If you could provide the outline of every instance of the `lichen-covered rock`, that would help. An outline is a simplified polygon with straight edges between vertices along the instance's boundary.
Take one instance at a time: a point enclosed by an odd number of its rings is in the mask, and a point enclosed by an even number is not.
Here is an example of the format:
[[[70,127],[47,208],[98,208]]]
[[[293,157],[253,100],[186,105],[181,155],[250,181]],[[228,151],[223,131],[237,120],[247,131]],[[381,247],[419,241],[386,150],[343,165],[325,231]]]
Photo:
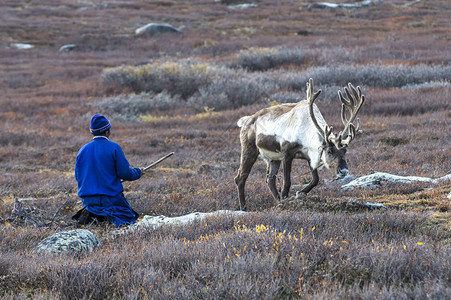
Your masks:
[[[11,43],[13,44],[9,44],[9,48],[13,48],[22,50],[33,49],[35,46],[31,44],[19,43]]]
[[[135,224],[114,231],[109,234],[113,237],[139,230],[153,230],[159,227],[166,225],[172,225],[185,224],[190,222],[197,221],[201,220],[207,217],[227,215],[228,216],[241,216],[246,214],[246,212],[240,211],[221,210],[213,212],[207,213],[203,213],[197,212],[177,217],[155,216],[151,216],[145,215],[141,221]]]
[[[349,190],[356,188],[375,188],[379,187],[384,184],[391,183],[400,183],[407,184],[415,182],[427,182],[435,184],[441,181],[450,180],[451,174],[449,174],[440,178],[436,179],[426,177],[410,176],[402,176],[394,175],[387,173],[380,172],[376,172],[376,173],[361,177],[354,180],[342,186],[342,189]]]
[[[308,8],[320,8],[318,9],[331,8],[331,9],[340,8],[351,9],[360,8],[372,6],[374,5],[374,2],[370,0],[364,0],[366,1],[361,1],[361,3],[338,3],[338,4],[326,2],[313,3],[308,5]]]
[[[235,5],[230,5],[229,4],[228,9],[233,10],[241,10],[250,8],[254,8],[258,6],[255,4],[237,4]]]
[[[59,48],[59,52],[69,52],[75,49],[76,47],[77,49],[77,45],[75,44],[68,44],[64,45]]]
[[[247,3],[251,3],[262,2],[262,0],[215,0],[215,2],[221,2],[219,3],[227,5],[234,4]]]
[[[181,33],[181,30],[177,29],[171,25],[169,24],[148,23],[150,24],[148,24],[143,26],[135,30],[135,35],[138,36],[151,35],[149,36],[165,33]]]
[[[95,236],[95,235],[88,230],[82,229],[77,229],[68,231],[56,233],[46,238],[40,242],[37,246],[35,250],[38,252],[55,253],[61,253],[65,252],[74,253],[90,252],[93,251],[94,247],[101,245]]]

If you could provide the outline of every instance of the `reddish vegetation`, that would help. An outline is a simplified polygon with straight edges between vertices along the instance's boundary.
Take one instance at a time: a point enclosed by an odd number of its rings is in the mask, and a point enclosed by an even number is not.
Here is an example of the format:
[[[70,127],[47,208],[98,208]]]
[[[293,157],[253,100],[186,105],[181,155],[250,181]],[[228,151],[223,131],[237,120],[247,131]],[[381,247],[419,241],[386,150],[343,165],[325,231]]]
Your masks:
[[[311,76],[325,89],[317,104],[330,125],[340,129],[339,102],[335,92],[349,79],[340,77],[353,68],[377,66],[373,79],[362,79],[367,102],[359,115],[364,133],[353,141],[346,156],[351,174],[358,176],[380,171],[401,175],[438,177],[451,173],[451,162],[449,6],[448,1],[423,1],[408,7],[400,6],[407,1],[384,1],[372,7],[353,10],[310,10],[304,1],[261,1],[253,8],[232,11],[224,4],[212,0],[186,1],[63,1],[4,1],[0,6],[0,167],[0,296],[13,298],[17,295],[46,298],[163,297],[171,293],[178,298],[290,298],[303,297],[344,298],[353,295],[362,298],[442,298],[449,294],[449,232],[449,183],[387,186],[377,190],[342,191],[335,183],[321,182],[304,201],[272,207],[272,197],[265,183],[265,165],[260,161],[256,163],[247,184],[248,209],[254,213],[241,220],[227,218],[208,221],[185,228],[168,228],[144,235],[134,235],[118,243],[105,241],[102,250],[83,258],[37,259],[30,249],[52,232],[74,227],[69,218],[79,207],[73,170],[77,150],[91,138],[88,129],[90,116],[95,112],[106,113],[113,121],[112,139],[120,144],[132,165],[143,166],[172,150],[176,154],[141,181],[125,184],[126,194],[134,208],[142,214],[175,216],[193,212],[239,208],[234,180],[239,164],[239,131],[235,121],[275,101],[282,102],[293,95],[304,98],[305,77]],[[157,96],[160,91],[148,90],[150,101],[156,97],[174,102],[163,110],[137,100],[134,110],[128,110],[136,96],[113,107],[112,98],[122,101],[133,88],[126,85],[106,87],[101,80],[102,72],[107,68],[169,62],[179,63],[188,58],[221,69],[216,74],[228,77],[219,94],[210,86],[204,86],[204,96],[182,97],[185,81]],[[10,220],[13,198],[35,198],[34,208],[51,217],[58,211],[59,225],[37,229],[36,224]],[[134,29],[151,22],[187,26],[183,34],[135,38]],[[347,202],[350,198],[361,201],[382,202],[390,208],[387,212],[367,212]],[[223,95],[241,88],[256,98],[251,105],[241,107]],[[293,167],[293,184],[308,182],[309,171],[305,162],[296,161]],[[408,70],[388,83],[377,83],[400,64]],[[9,46],[14,43],[33,43],[34,49],[20,50]],[[261,95],[249,87],[267,82],[265,94]],[[413,69],[419,78],[406,85],[403,81]],[[72,52],[57,51],[64,44],[77,44]],[[109,229],[89,228],[103,239]],[[279,56],[262,51],[262,47],[279,50]],[[331,179],[333,175],[322,169],[320,179]],[[247,56],[242,51],[253,47],[261,49]],[[216,96],[224,104],[213,111]],[[199,113],[202,104],[208,104],[209,110]],[[272,228],[262,233],[261,223]],[[300,228],[309,233],[300,239]],[[243,231],[243,223],[252,233]],[[275,239],[282,232],[285,239]]]

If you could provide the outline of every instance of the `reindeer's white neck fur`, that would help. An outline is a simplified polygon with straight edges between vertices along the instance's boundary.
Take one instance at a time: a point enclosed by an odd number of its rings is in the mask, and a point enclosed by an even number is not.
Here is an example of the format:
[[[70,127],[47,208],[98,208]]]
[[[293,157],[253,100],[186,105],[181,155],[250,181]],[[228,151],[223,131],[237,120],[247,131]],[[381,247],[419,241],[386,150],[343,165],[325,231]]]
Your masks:
[[[323,147],[323,139],[314,125],[309,115],[308,106],[308,102],[304,100],[300,102],[288,112],[279,115],[275,115],[270,113],[264,115],[258,118],[255,123],[256,135],[262,134],[269,136],[275,136],[279,144],[282,145],[286,142],[302,145],[302,152],[306,153],[310,160],[310,166],[315,169],[321,165],[321,151],[318,150]],[[319,125],[324,129],[327,125],[318,108],[314,104],[314,113]],[[267,154],[261,153],[265,156],[274,156],[265,158],[273,159],[277,156],[276,152],[272,154],[268,153]]]

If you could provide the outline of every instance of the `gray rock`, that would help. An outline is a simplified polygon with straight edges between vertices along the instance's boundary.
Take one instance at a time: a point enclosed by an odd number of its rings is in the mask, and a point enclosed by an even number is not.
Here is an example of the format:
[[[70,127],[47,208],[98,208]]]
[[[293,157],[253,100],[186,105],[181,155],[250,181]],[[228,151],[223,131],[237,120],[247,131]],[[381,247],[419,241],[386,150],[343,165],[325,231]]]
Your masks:
[[[150,24],[148,24],[143,26],[135,30],[135,35],[138,36],[147,36],[145,35],[151,36],[160,34],[165,33],[179,33],[183,32],[179,29],[176,29],[176,28],[169,24],[148,23]],[[183,28],[185,27],[180,27]]]
[[[401,7],[408,7],[420,2],[422,0],[413,0],[415,1],[411,1],[401,5],[393,5],[392,3],[392,5],[396,7],[396,6]]]
[[[13,44],[9,44],[9,48],[13,48],[22,50],[33,49],[35,46],[31,44],[19,43],[11,43]]]
[[[167,225],[179,225],[201,220],[208,217],[224,215],[231,216],[241,216],[246,214],[246,212],[240,211],[221,210],[213,212],[207,213],[203,213],[197,212],[177,217],[155,216],[151,216],[145,215],[141,221],[137,223],[114,231],[110,233],[110,237],[114,237],[133,232],[141,230],[153,230],[160,227]]]
[[[78,46],[75,44],[66,44],[68,45],[64,45],[59,48],[59,52],[69,52],[75,49]]]
[[[221,2],[219,3],[228,5],[232,4],[247,3],[251,3],[262,2],[262,0],[215,0],[215,2]]]
[[[348,174],[343,178],[335,180],[340,184],[346,184],[356,179],[355,175]]]
[[[233,10],[240,10],[245,9],[258,7],[257,6],[256,4],[238,4],[236,5],[230,5],[229,4],[228,9]]]
[[[36,246],[35,251],[45,253],[62,253],[66,252],[73,253],[92,252],[95,247],[101,245],[95,236],[95,235],[88,230],[82,229],[77,229],[68,231],[56,233],[48,237],[43,240]]]
[[[330,8],[334,9],[338,8],[353,9],[371,6],[374,5],[373,1],[369,0],[365,0],[367,1],[361,1],[361,3],[342,3],[334,4],[336,3],[323,2],[313,3],[308,5],[308,8],[319,9]]]
[[[342,186],[341,188],[347,190],[351,190],[355,188],[361,187],[368,188],[375,188],[379,187],[384,184],[391,183],[400,183],[407,184],[415,182],[427,182],[435,184],[440,181],[451,180],[451,174],[449,174],[437,179],[427,178],[429,177],[407,176],[400,176],[382,172],[376,172],[376,173],[358,178]]]

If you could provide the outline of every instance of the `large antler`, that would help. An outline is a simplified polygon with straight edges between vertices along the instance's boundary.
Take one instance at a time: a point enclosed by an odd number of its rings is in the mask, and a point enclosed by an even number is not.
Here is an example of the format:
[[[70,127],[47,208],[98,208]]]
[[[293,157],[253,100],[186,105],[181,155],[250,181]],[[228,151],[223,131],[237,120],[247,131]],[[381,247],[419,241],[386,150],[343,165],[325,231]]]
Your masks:
[[[332,127],[331,127],[327,125],[326,126],[324,130],[320,127],[317,121],[313,111],[313,104],[315,100],[319,95],[321,92],[321,90],[316,91],[318,92],[313,93],[313,80],[314,79],[310,78],[308,83],[307,84],[307,97],[309,112],[311,118],[313,123],[323,138],[324,138],[326,145],[330,145],[331,141],[332,143],[330,136],[332,132]]]
[[[355,138],[355,133],[359,130],[360,124],[359,118],[357,118],[357,127],[353,123],[361,107],[365,101],[365,96],[363,95],[359,86],[358,85],[356,89],[351,83],[348,83],[348,88],[346,87],[344,88],[347,98],[345,98],[341,92],[342,91],[338,91],[339,98],[342,103],[341,115],[341,119],[345,128],[338,134],[337,141],[341,146],[346,146]],[[350,114],[349,118],[346,118],[346,108],[348,109]]]
[[[311,118],[316,128],[320,132],[323,137],[324,135],[324,130],[318,125],[318,121],[316,121],[315,115],[313,112],[313,103],[318,97],[320,93],[321,95],[321,90],[319,90],[315,93],[313,93],[313,80],[314,79],[310,78],[307,83],[307,92],[308,110]]]

